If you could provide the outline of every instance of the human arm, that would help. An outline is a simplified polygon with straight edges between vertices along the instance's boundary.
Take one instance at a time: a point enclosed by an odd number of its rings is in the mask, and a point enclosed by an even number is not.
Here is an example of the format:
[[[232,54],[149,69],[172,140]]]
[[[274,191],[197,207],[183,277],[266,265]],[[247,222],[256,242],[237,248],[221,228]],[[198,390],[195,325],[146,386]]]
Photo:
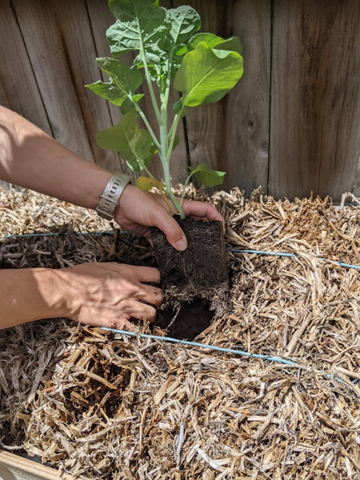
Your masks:
[[[13,270],[0,270],[0,295],[1,301],[0,324],[0,330],[6,328],[40,319],[66,317],[90,325],[104,326],[113,328],[133,330],[134,326],[129,320],[133,318],[151,322],[155,319],[156,311],[154,307],[160,305],[162,298],[161,289],[142,283],[147,282],[157,283],[161,280],[158,269],[147,267],[135,267],[128,265],[113,263],[89,263],[68,268],[56,270],[41,268]]]
[[[95,209],[111,174],[98,166],[83,159],[63,146],[32,124],[12,111],[0,106],[0,178],[11,183],[59,198],[68,202],[88,208]],[[141,191],[133,186],[127,186],[122,194],[120,205],[114,218],[122,227],[149,238],[150,234],[150,227],[154,226],[159,228],[165,233],[170,244],[179,250],[184,250],[186,246],[186,240],[180,227],[173,218],[171,210],[162,195]],[[200,202],[193,202],[185,201],[183,207],[185,214],[197,218],[223,221],[222,217],[211,205]]]

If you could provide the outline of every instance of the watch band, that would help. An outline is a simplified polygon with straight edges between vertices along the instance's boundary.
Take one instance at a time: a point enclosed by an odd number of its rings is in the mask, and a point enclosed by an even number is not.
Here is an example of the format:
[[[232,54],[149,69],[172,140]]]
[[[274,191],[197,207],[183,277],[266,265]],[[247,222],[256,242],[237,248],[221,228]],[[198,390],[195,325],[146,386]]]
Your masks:
[[[99,200],[96,210],[99,216],[108,220],[112,220],[114,218],[115,210],[119,203],[120,198],[125,188],[130,182],[130,177],[127,175],[118,172],[114,173],[108,182]]]

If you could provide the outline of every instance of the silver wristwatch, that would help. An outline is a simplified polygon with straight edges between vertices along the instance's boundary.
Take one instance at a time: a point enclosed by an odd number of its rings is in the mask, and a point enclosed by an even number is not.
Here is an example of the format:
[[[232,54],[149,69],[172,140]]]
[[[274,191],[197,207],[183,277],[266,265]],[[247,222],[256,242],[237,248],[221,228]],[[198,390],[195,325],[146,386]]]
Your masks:
[[[108,182],[101,196],[98,204],[96,208],[96,212],[102,217],[108,220],[112,220],[114,217],[116,208],[119,204],[120,198],[125,188],[130,182],[130,176],[120,173],[114,173]]]

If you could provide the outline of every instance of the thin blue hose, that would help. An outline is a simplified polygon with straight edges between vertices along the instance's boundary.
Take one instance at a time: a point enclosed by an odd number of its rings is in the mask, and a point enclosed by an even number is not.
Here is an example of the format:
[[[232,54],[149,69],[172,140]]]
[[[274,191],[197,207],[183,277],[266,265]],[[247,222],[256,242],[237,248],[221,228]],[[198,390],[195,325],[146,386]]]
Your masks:
[[[134,332],[130,332],[125,330],[118,330],[105,327],[101,327],[101,329],[114,332],[129,336],[158,340],[173,343],[192,346],[209,349],[216,351],[244,356],[249,357],[258,358],[270,361],[276,361],[276,362],[298,367],[302,367],[300,365],[292,361],[287,360],[279,357],[274,357],[258,354],[254,354],[244,351],[234,349],[230,349],[216,346],[183,340],[178,339],[170,337],[166,337],[147,334],[138,334]]]
[[[296,254],[284,252],[271,252],[254,250],[240,249],[233,248],[231,252],[247,253],[251,253],[261,255],[279,256],[282,257],[292,257],[301,258],[301,256]],[[342,267],[355,269],[360,270],[360,266],[345,263],[332,260],[319,257],[315,257],[319,260],[323,262],[327,262],[332,263],[338,265]]]
[[[245,351],[225,348],[207,344],[178,339],[170,337],[147,334],[140,334],[124,330],[119,330],[106,327],[99,327],[103,330],[121,334],[124,335],[134,337],[139,337],[145,339],[150,339],[195,347],[203,348],[228,354],[234,354],[239,356],[243,356],[251,358],[256,358],[283,364],[295,367],[308,369],[308,367],[301,365],[290,360],[288,360],[278,357],[274,357],[260,354],[250,353]],[[346,382],[335,376],[330,375],[323,371],[319,371],[319,373],[324,374],[327,379],[334,379],[341,383],[345,384]],[[355,381],[351,383],[357,383]]]

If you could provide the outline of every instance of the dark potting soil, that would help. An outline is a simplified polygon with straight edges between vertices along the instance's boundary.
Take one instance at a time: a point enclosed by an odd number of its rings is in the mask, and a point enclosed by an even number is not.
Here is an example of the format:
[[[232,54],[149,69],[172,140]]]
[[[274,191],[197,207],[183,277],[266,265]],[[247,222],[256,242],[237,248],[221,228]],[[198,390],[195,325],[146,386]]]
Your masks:
[[[153,325],[157,326],[166,331],[169,337],[180,339],[185,339],[191,341],[209,327],[215,312],[210,309],[210,302],[196,297],[191,303],[184,302],[175,309],[171,306],[164,310],[158,310],[156,321]]]
[[[152,228],[152,236],[155,258],[162,277],[162,284],[165,290],[176,286],[177,290],[184,292],[192,297],[197,296],[207,298],[206,291],[224,282],[228,282],[229,277],[227,253],[221,221],[204,222],[187,218],[177,220],[186,235],[188,242],[188,248],[183,252],[179,252],[169,245],[163,232],[156,228]]]
[[[164,234],[158,229],[152,228],[152,237],[156,262],[161,273],[162,285],[165,296],[164,304],[159,311],[155,324],[166,330],[168,335],[176,338],[192,340],[210,325],[212,318],[220,316],[227,311],[229,302],[228,298],[229,276],[227,253],[223,231],[222,223],[218,221],[203,222],[188,218],[177,220],[186,235],[188,242],[188,248],[183,252],[179,252],[170,246]]]

